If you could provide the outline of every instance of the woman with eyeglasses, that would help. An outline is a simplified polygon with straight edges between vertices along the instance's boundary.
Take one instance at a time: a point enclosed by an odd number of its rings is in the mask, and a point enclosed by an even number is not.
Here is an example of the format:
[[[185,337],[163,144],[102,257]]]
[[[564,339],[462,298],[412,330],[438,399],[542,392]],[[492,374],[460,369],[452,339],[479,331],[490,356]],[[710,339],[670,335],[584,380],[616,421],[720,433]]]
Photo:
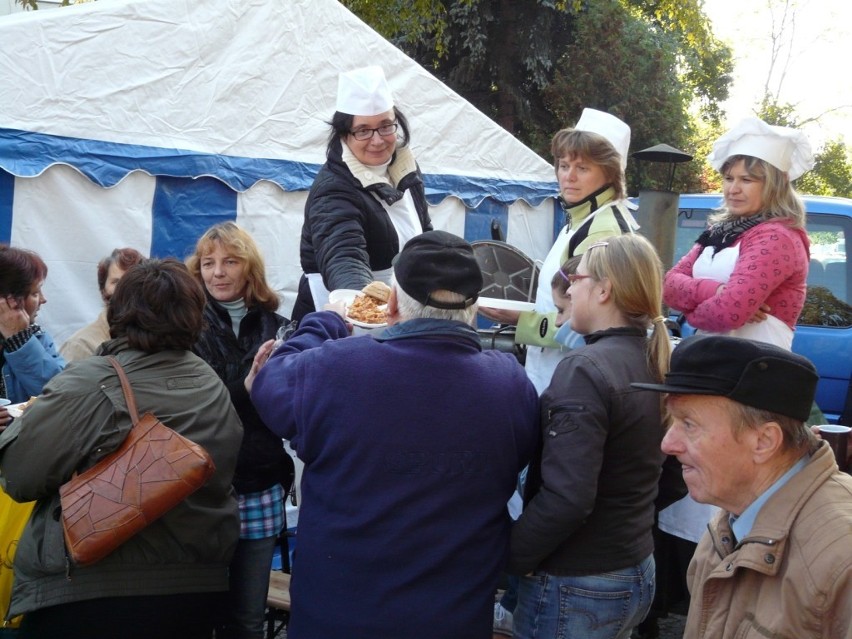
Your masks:
[[[638,227],[630,210],[632,206],[626,199],[625,171],[631,132],[630,127],[614,115],[585,107],[575,127],[559,130],[552,139],[551,149],[560,192],[558,198],[565,215],[565,224],[558,234],[540,269],[534,310],[520,312],[479,306],[479,313],[496,322],[516,325],[515,343],[527,345],[525,367],[529,377],[540,393],[548,386],[557,365],[576,341],[576,337],[564,333],[556,338],[556,310],[551,299],[549,282],[562,263],[573,256],[582,255],[588,246],[598,240],[611,236],[634,232]]]
[[[583,335],[585,344],[568,352],[557,367],[550,385],[541,396],[542,445],[531,463],[527,479],[524,510],[513,528],[509,572],[519,575],[518,602],[514,612],[514,636],[596,639],[626,639],[646,614],[654,597],[655,577],[652,530],[659,479],[664,456],[660,449],[664,429],[660,399],[633,388],[631,383],[664,379],[672,349],[662,314],[662,267],[653,245],[640,235],[625,234],[589,244],[574,274],[566,265],[557,270],[554,300],[560,311],[558,322],[568,321],[574,331]]]
[[[375,279],[390,284],[392,272],[392,260],[409,239],[432,228],[421,174],[409,146],[410,133],[407,119],[395,105],[382,69],[376,65],[342,73],[339,78],[336,110],[330,123],[331,131],[327,148],[327,161],[319,171],[307,198],[300,247],[300,257],[303,273],[291,319],[297,320],[327,303],[329,292],[338,289],[360,289]]]

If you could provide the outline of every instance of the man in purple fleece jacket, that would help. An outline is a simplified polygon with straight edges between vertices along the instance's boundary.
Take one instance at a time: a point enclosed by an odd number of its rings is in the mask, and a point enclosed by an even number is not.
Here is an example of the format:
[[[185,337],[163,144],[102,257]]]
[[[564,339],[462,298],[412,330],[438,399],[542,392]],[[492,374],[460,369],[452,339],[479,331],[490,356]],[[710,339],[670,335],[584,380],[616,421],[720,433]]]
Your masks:
[[[514,490],[518,473],[530,459],[538,438],[538,397],[524,370],[511,355],[482,349],[473,325],[482,276],[469,243],[444,231],[429,231],[410,240],[395,261],[395,278],[388,306],[388,328],[377,336],[352,337],[340,315],[326,311],[306,315],[296,333],[275,351],[250,384],[252,399],[265,424],[291,444],[304,464],[298,545],[291,588],[292,612],[288,635],[292,639],[344,637],[491,639],[494,592],[507,558],[510,523],[506,505]]]

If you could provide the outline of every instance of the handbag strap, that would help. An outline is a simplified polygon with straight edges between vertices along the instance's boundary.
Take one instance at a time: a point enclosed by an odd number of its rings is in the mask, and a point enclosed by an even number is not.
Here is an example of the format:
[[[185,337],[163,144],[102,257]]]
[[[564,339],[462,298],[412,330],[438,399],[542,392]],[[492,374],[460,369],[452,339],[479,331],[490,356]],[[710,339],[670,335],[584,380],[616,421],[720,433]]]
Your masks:
[[[111,356],[107,358],[110,363],[115,369],[119,377],[127,406],[133,425],[135,425],[139,420],[134,394],[129,381],[123,368],[115,358]]]

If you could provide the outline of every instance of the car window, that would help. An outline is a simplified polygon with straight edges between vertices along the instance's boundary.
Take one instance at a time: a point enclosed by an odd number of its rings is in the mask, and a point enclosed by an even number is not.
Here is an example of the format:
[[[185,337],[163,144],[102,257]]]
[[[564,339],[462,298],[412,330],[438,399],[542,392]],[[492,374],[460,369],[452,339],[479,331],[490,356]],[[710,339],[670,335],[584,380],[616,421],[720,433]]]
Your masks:
[[[848,242],[852,242],[852,218],[836,215],[808,213],[806,229],[811,243],[811,258],[807,283],[808,289],[806,301],[798,324],[811,326],[844,327],[852,326],[852,307],[850,303],[850,286],[852,282],[849,271],[852,266],[846,260]],[[707,220],[712,211],[706,208],[681,208],[678,215],[674,259],[675,263],[688,252],[701,232],[706,228]]]
[[[698,237],[705,229],[707,225],[707,219],[712,211],[706,208],[681,208],[678,212],[674,262],[677,263],[692,247],[695,243]]]
[[[806,302],[798,324],[807,325],[845,327],[852,326],[852,309],[849,292],[850,280],[849,274],[850,266],[847,262],[847,242],[852,240],[852,219],[840,216],[808,213],[807,231],[811,244],[811,256],[808,279],[808,290]]]

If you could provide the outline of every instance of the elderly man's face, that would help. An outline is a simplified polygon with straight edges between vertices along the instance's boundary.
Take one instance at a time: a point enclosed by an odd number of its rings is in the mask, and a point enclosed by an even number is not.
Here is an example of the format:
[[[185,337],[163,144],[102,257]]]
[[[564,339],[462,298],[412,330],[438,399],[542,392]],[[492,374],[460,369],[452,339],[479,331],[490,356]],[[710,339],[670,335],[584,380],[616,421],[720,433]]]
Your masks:
[[[675,455],[683,466],[683,476],[692,498],[701,503],[713,504],[735,514],[741,514],[754,497],[751,487],[756,469],[752,452],[755,433],[752,429],[745,429],[735,440],[730,409],[731,400],[721,397],[693,395],[673,395],[668,397],[668,405],[673,421],[662,442],[662,449],[666,454]]]

